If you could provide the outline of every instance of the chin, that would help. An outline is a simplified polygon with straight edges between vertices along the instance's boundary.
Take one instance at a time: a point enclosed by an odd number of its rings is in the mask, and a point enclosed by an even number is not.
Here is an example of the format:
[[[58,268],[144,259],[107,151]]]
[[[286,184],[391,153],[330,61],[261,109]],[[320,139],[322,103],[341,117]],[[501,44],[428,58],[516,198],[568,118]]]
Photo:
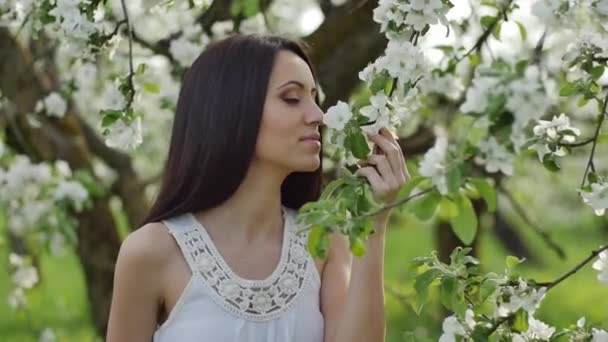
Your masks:
[[[306,161],[302,161],[293,165],[292,168],[295,172],[313,172],[317,170],[318,170],[321,165],[320,161],[318,156],[312,159],[313,160],[310,159]]]

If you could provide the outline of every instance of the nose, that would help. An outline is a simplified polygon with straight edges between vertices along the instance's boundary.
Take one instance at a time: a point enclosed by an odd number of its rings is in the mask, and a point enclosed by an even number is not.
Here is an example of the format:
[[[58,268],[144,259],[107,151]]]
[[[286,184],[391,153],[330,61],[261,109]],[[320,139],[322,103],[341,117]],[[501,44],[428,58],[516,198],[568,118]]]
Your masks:
[[[321,125],[322,123],[324,113],[318,105],[314,102],[312,102],[312,104],[308,109],[305,114],[305,120],[307,124],[311,125],[313,124],[317,126]]]

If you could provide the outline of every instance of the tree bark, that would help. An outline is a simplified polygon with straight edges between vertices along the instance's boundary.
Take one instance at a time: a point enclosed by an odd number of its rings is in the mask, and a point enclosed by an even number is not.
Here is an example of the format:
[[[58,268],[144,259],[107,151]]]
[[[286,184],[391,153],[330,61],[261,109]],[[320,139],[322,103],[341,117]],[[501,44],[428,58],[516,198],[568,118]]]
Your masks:
[[[23,151],[24,143],[34,156],[30,155],[36,161],[54,161],[60,159],[67,161],[73,170],[82,169],[92,171],[91,162],[93,155],[87,145],[76,113],[71,110],[61,119],[48,118],[42,115],[36,116],[42,125],[39,129],[30,126],[24,114],[33,112],[34,106],[37,101],[52,90],[53,83],[51,78],[43,73],[36,72],[32,66],[33,58],[30,52],[17,42],[6,29],[0,27],[0,75],[0,90],[14,105],[16,114],[13,118],[3,118],[7,121],[14,119],[15,126],[7,125],[9,136],[9,145],[19,151]],[[91,209],[75,215],[78,220],[77,234],[78,240],[77,252],[84,270],[88,298],[90,302],[91,314],[98,333],[103,334],[106,329],[113,279],[113,267],[120,244],[113,217],[109,207],[107,197],[93,198],[93,205]],[[1,114],[6,117],[10,115],[5,109]],[[18,134],[22,140],[11,138]]]

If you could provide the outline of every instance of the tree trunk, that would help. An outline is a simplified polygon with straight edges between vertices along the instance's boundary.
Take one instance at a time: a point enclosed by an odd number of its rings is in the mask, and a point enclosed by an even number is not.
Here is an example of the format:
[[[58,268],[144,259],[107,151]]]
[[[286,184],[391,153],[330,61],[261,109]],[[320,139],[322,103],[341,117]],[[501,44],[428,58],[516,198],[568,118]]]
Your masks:
[[[35,161],[54,161],[60,159],[67,161],[73,170],[82,169],[92,171],[91,162],[93,155],[87,145],[76,113],[71,108],[63,119],[52,119],[41,115],[36,118],[42,123],[40,128],[31,127],[23,114],[33,112],[35,102],[54,89],[52,79],[47,75],[35,71],[32,65],[33,59],[31,53],[20,45],[5,28],[0,28],[0,82],[0,90],[14,105],[14,115],[5,110],[1,113],[5,121],[14,122],[7,125],[9,136],[8,142],[15,150],[27,153]],[[93,208],[77,215],[78,220],[77,235],[79,239],[77,248],[77,252],[84,270],[88,297],[95,326],[99,334],[105,334],[113,280],[113,269],[120,243],[112,213],[108,205],[108,197],[93,198]]]

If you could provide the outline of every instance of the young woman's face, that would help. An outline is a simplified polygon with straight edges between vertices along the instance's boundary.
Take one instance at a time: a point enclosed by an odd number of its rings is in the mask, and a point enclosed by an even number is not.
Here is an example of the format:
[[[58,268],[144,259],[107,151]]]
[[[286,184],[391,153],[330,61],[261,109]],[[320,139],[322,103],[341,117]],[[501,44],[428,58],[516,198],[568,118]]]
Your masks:
[[[274,65],[270,76],[261,125],[256,147],[256,159],[274,164],[290,171],[311,172],[319,168],[320,164],[319,152],[321,147],[319,132],[319,127],[322,122],[323,112],[315,102],[316,91],[314,78],[310,69],[306,62],[293,52],[289,51],[280,51],[276,56]]]

